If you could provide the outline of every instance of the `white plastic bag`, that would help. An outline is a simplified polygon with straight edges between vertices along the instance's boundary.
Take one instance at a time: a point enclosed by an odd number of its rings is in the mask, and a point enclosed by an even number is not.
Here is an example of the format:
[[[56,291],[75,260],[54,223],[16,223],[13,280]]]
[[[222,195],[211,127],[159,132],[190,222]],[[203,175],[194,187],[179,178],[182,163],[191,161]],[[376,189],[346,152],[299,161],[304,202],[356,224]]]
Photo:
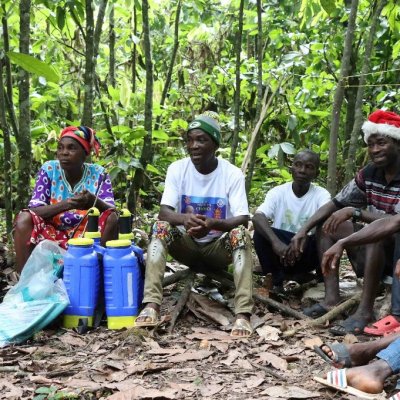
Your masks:
[[[65,250],[61,248],[54,242],[46,240],[36,246],[25,265],[18,283],[9,290],[0,306],[0,347],[15,343],[19,343],[27,339],[53,321],[69,304],[68,294],[61,278]]]

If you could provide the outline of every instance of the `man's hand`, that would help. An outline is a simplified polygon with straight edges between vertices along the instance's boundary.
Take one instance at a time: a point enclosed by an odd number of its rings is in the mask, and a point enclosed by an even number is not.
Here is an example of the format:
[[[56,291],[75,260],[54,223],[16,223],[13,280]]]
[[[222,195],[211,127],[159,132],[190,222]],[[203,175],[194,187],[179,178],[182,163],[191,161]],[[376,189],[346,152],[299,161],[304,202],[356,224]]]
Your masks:
[[[210,230],[207,223],[207,217],[203,215],[191,213],[187,213],[189,214],[184,214],[184,222],[183,224],[188,234],[189,235],[194,237],[198,239],[203,237],[207,235]]]
[[[329,248],[323,255],[323,257],[321,263],[321,269],[324,276],[328,275],[338,268],[340,258],[342,255],[344,250],[344,246],[342,245],[340,241],[338,241],[338,242]]]
[[[291,240],[290,246],[292,250],[290,250],[293,254],[295,259],[299,259],[301,257],[303,252],[306,245],[307,240],[308,236],[306,232],[300,229]]]
[[[95,196],[90,192],[86,190],[83,190],[83,191],[79,193],[74,195],[73,197],[68,199],[67,201],[71,208],[71,209],[75,209],[86,210],[93,206],[95,200]]]
[[[352,217],[354,208],[352,207],[346,207],[344,208],[334,212],[324,223],[322,228],[325,233],[334,234],[335,234],[337,230],[339,225],[345,221],[350,219]]]
[[[289,246],[285,244],[279,240],[275,243],[272,244],[272,249],[277,256],[279,257],[281,264],[285,265],[286,267],[288,264],[287,253]]]

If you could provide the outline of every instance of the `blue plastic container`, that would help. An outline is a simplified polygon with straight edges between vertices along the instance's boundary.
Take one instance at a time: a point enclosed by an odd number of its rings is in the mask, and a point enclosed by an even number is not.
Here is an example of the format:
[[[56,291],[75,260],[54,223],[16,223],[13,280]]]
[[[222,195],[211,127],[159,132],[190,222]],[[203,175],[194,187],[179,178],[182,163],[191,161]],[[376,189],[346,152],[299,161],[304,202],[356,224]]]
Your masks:
[[[131,219],[131,212],[127,209],[121,209],[119,216],[119,235],[118,239],[122,240],[126,240],[126,239],[131,241],[131,247],[138,260],[140,276],[139,285],[139,295],[140,305],[143,299],[144,287],[145,270],[144,253],[140,247],[136,246],[133,240],[134,236],[132,232]]]
[[[100,273],[97,255],[93,248],[93,239],[83,238],[77,238],[68,240],[68,249],[64,259],[64,275],[63,279],[70,299],[70,304],[64,312],[63,322],[63,326],[67,328],[78,327],[80,319],[87,319],[87,326],[93,326],[93,319],[98,298],[100,283]]]
[[[131,240],[115,240],[106,242],[106,247],[103,258],[104,276],[104,288],[108,329],[120,329],[126,327],[133,327],[141,302],[140,294],[141,276],[137,258],[132,250],[131,244]]]

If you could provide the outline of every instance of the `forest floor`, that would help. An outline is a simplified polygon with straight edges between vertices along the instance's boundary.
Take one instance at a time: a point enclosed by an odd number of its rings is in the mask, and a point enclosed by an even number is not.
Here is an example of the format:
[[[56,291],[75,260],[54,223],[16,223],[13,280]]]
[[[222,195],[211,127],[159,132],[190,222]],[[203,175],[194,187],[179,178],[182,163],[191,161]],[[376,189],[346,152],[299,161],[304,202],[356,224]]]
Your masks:
[[[100,327],[81,335],[72,330],[62,329],[57,321],[49,328],[40,332],[27,342],[0,349],[0,399],[112,399],[116,400],[141,399],[254,399],[357,399],[355,397],[327,389],[313,380],[313,376],[321,376],[331,368],[311,350],[315,344],[330,343],[336,339],[329,334],[327,327],[300,329],[293,337],[284,338],[283,332],[304,322],[278,313],[257,302],[252,322],[256,329],[251,338],[236,340],[230,337],[229,330],[233,315],[227,307],[205,295],[206,286],[214,286],[214,295],[218,286],[214,281],[202,282],[200,277],[196,282],[187,304],[172,333],[168,333],[168,318],[154,330],[132,329],[117,331],[107,330],[105,320]],[[172,313],[182,288],[182,282],[165,288],[162,313],[167,316]],[[0,298],[15,281],[16,277],[11,268],[5,265],[1,268],[3,245],[0,249]],[[355,278],[349,266],[344,265],[342,277],[349,292],[354,292]],[[290,295],[278,300],[300,311],[302,305],[300,296]],[[371,339],[365,336],[347,335],[343,340],[349,343]],[[384,387],[388,394],[393,394],[396,378],[391,378]],[[312,288],[313,296],[318,297],[318,289]],[[264,295],[269,295],[263,286],[259,291]],[[170,263],[171,268],[178,269],[182,266]],[[260,284],[260,278],[255,275],[256,284]],[[388,300],[384,295],[378,304]],[[226,299],[232,293],[224,293]],[[217,310],[219,317],[214,316]]]

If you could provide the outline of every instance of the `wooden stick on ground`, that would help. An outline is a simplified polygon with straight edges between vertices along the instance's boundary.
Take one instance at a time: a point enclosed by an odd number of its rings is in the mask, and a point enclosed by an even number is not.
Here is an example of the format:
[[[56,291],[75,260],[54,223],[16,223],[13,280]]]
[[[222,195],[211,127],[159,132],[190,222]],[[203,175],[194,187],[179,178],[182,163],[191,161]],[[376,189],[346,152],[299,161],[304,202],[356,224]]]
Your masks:
[[[302,313],[297,311],[286,305],[274,300],[270,298],[264,297],[257,294],[253,294],[253,298],[261,302],[266,305],[278,310],[297,319],[303,320],[310,318]],[[205,271],[205,274],[218,281],[223,285],[230,287],[234,287],[233,278],[232,274],[225,271]]]
[[[168,276],[164,278],[162,285],[164,287],[168,286],[181,280],[187,277],[190,273],[191,272],[189,268],[186,268],[188,269],[179,270],[171,275]]]
[[[185,280],[186,282],[185,286],[175,307],[171,316],[171,319],[170,324],[168,329],[168,333],[171,334],[174,329],[177,320],[187,301],[190,295],[191,291],[194,281],[196,275],[194,271],[189,271],[189,273]]]
[[[362,293],[358,293],[349,299],[338,305],[322,316],[316,319],[310,319],[304,324],[300,326],[284,332],[283,335],[285,337],[290,337],[294,335],[299,331],[303,330],[307,328],[323,325],[327,322],[335,318],[342,313],[348,309],[356,305],[360,302],[361,294]]]

